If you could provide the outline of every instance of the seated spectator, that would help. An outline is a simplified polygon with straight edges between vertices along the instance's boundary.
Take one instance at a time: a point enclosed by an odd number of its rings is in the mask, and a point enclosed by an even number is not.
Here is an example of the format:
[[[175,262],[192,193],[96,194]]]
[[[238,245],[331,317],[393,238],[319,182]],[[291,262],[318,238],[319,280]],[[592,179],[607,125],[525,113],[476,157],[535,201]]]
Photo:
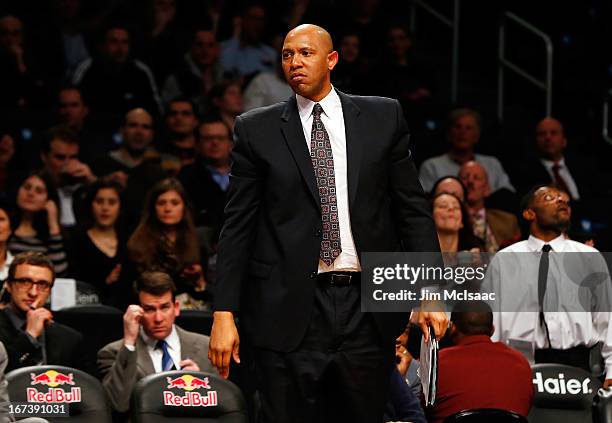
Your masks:
[[[55,279],[54,265],[45,255],[34,252],[27,252],[16,255],[9,268],[6,290],[10,295],[10,301],[7,307],[0,311],[0,341],[6,346],[9,358],[8,370],[29,366],[52,364],[77,368],[81,369],[85,368],[86,359],[80,351],[83,339],[81,334],[68,327],[53,321],[53,313],[44,307],[50,295]]]
[[[435,181],[442,177],[450,175],[456,176],[464,163],[473,160],[479,163],[485,168],[489,177],[491,193],[504,188],[514,192],[514,188],[511,184],[509,178],[498,159],[494,157],[475,153],[474,149],[480,138],[481,128],[481,117],[476,111],[469,109],[456,109],[450,113],[449,122],[448,139],[450,143],[450,148],[447,153],[427,160],[420,166],[419,177],[424,190],[430,192]]]
[[[199,308],[207,306],[206,302],[209,298],[209,293],[205,292],[206,284],[201,260],[200,249],[186,194],[183,187],[178,180],[170,178],[159,181],[149,192],[146,205],[140,223],[128,241],[128,257],[135,267],[137,274],[146,271],[161,271],[169,274],[176,283],[178,294],[183,294],[180,299],[184,305],[189,305],[193,308]]]
[[[462,166],[459,173],[459,177],[467,189],[467,204],[471,218],[474,235],[482,241],[486,252],[494,253],[500,249],[519,240],[521,235],[517,219],[513,214],[497,209],[485,207],[485,199],[490,195],[491,191],[489,187],[488,176],[484,166],[476,161],[469,161]]]
[[[54,273],[62,275],[66,272],[68,265],[67,257],[64,247],[64,242],[59,221],[58,198],[50,178],[45,172],[34,172],[23,181],[18,190],[16,199],[17,211],[15,222],[15,229],[9,241],[9,250],[14,254],[33,251],[47,255],[54,265]]]
[[[410,387],[406,382],[404,377],[396,367],[391,373],[391,382],[389,393],[389,400],[386,405],[385,409],[384,418],[384,422],[393,422],[398,421],[416,423],[426,423],[425,415],[417,397]]]
[[[483,408],[493,408],[511,411],[526,417],[530,410],[533,398],[532,372],[528,362],[520,353],[499,342],[492,342],[490,338],[494,331],[491,308],[484,303],[463,303],[451,313],[450,335],[455,346],[439,350],[438,383],[436,401],[428,416],[428,421],[432,423],[441,423],[449,416],[464,410]]]
[[[433,198],[432,203],[432,213],[436,227],[441,250],[443,253],[455,253],[461,251],[465,251],[480,252],[483,245],[474,235],[468,212],[466,206],[455,195],[447,193],[440,193]]]
[[[179,173],[182,167],[193,163],[196,155],[196,149],[195,130],[198,124],[198,119],[194,104],[189,100],[182,98],[178,98],[171,100],[168,104],[165,119],[165,136],[162,144],[161,151],[162,167],[166,173],[173,176]]]
[[[67,127],[52,127],[45,135],[42,146],[41,157],[45,171],[51,178],[57,190],[57,195],[59,199],[60,223],[65,228],[73,227],[77,222],[79,211],[79,202],[84,189],[97,179],[88,165],[78,160],[79,150],[79,143],[75,133]]]
[[[126,237],[118,221],[121,211],[121,196],[122,188],[118,183],[105,179],[100,179],[89,188],[85,201],[84,226],[75,232],[72,242],[72,261],[70,275],[76,279],[89,283],[97,290],[100,300],[104,304],[113,304],[118,302],[117,297],[120,293],[117,288],[121,273],[122,265],[126,255]]]
[[[140,218],[146,192],[150,187],[165,176],[159,162],[159,155],[151,146],[154,134],[153,127],[153,117],[143,109],[135,109],[128,112],[120,129],[122,140],[121,146],[107,155],[96,160],[92,166],[95,174],[101,177],[108,176],[122,185],[125,189],[125,201],[122,208],[129,228],[136,224]]]
[[[276,60],[275,72],[262,72],[255,76],[247,86],[244,93],[244,111],[277,103],[285,100],[291,96],[293,92],[285,80],[280,60]]]
[[[243,103],[242,90],[240,84],[235,81],[224,81],[211,90],[210,94],[213,104],[222,120],[233,131],[235,119],[237,116],[243,112]]]
[[[8,275],[8,270],[10,265],[13,260],[13,256],[8,248],[8,241],[12,232],[8,206],[2,202],[0,202],[0,284],[2,284],[6,279]]]
[[[45,79],[46,74],[36,62],[35,57],[24,42],[24,25],[18,17],[8,14],[0,15],[0,93],[0,110],[13,112],[18,109],[31,109],[49,105],[49,81]]]
[[[179,302],[175,298],[176,289],[171,277],[167,274],[160,272],[145,272],[134,282],[139,303],[128,306],[124,318],[124,338],[104,346],[98,353],[98,368],[102,378],[102,382],[113,409],[119,412],[129,411],[130,400],[134,386],[141,378],[150,374],[171,370],[200,371],[216,373],[208,358],[209,337],[184,330],[173,323],[180,312]]]
[[[76,137],[79,141],[79,158],[86,164],[91,165],[95,158],[99,157],[108,153],[112,149],[110,133],[106,136],[93,128],[91,124],[89,107],[85,103],[83,97],[79,88],[74,86],[67,86],[60,89],[57,98],[57,111],[60,124],[67,126],[76,133]]]
[[[411,354],[408,349],[410,327],[408,326],[396,340],[396,366],[400,374],[404,379],[405,382],[418,398],[421,394],[421,380],[419,376],[419,362]]]
[[[101,124],[109,128],[115,128],[125,113],[140,106],[155,115],[161,115],[162,109],[155,81],[151,71],[146,65],[130,56],[130,35],[127,29],[120,25],[110,25],[104,33],[100,45],[100,54],[92,59],[85,60],[77,68],[73,77],[72,83],[80,87],[85,100],[94,115],[101,119]]]
[[[189,51],[185,54],[183,61],[173,73],[167,78],[163,87],[162,96],[166,102],[178,97],[182,97],[187,99],[192,100],[199,96],[206,97],[210,91],[212,87],[222,81],[223,72],[218,62],[219,56],[219,46],[213,31],[209,29],[196,29],[193,35],[191,47]]]
[[[346,32],[340,39],[338,49],[339,61],[332,73],[332,82],[334,87],[348,94],[364,94],[369,86],[368,75],[368,66],[362,58],[360,54],[360,40],[358,34],[351,32]]]
[[[455,195],[463,204],[465,201],[466,193],[466,189],[462,181],[458,177],[454,176],[446,176],[437,180],[434,184],[431,191],[432,198],[442,193],[446,193]]]
[[[265,27],[266,12],[262,6],[257,4],[250,4],[245,7],[241,15],[239,35],[221,43],[221,48],[220,63],[226,76],[235,77],[251,76],[261,72],[274,72],[274,65],[278,58],[276,51],[262,40]]]
[[[178,177],[192,202],[195,210],[195,223],[199,226],[206,226],[214,228],[217,235],[220,230],[223,217],[223,210],[225,206],[226,194],[229,185],[230,157],[233,145],[231,132],[226,124],[220,120],[212,120],[201,123],[198,129],[198,139],[197,143],[198,155],[195,163],[182,169]]]

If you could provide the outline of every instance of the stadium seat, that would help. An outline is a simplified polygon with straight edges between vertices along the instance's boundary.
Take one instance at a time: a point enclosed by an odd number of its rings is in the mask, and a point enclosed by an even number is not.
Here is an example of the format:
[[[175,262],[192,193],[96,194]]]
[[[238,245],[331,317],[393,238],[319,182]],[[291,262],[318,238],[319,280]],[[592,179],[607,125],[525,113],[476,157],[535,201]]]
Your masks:
[[[134,389],[132,397],[132,423],[164,423],[168,422],[193,423],[247,423],[248,419],[245,401],[241,392],[237,386],[230,382],[208,373],[196,372],[173,371],[149,375],[139,381]]]
[[[76,423],[111,423],[111,416],[105,393],[101,384],[96,378],[82,371],[68,367],[47,365],[26,367],[13,370],[6,375],[8,383],[8,390],[11,401],[36,404],[44,403],[49,404],[55,403],[68,405],[69,417],[45,418],[51,422],[63,423],[67,422]]]
[[[465,410],[448,417],[444,421],[444,423],[488,423],[492,422],[499,423],[527,423],[527,419],[519,414],[505,410],[488,408],[479,409]]]
[[[87,358],[87,368],[84,370],[93,375],[97,375],[97,369],[95,362],[98,350],[109,343],[117,340],[123,338],[123,312],[113,307],[98,304],[96,305],[85,305],[70,307],[54,312],[54,320],[72,328],[80,332],[84,336],[83,351]]]
[[[593,401],[601,385],[598,379],[590,373],[580,368],[557,364],[537,364],[532,366],[534,389],[534,402],[528,418],[530,423],[555,423],[561,421],[591,422],[593,418]]]

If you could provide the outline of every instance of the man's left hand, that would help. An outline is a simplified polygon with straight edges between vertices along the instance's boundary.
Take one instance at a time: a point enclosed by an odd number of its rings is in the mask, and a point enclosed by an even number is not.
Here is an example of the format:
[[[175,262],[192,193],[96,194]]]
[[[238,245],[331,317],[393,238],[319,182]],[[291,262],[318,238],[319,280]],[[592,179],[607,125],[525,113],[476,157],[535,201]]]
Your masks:
[[[188,358],[188,359],[181,360],[179,364],[181,370],[192,371],[196,371],[196,372],[200,371],[200,369],[198,365],[193,360]]]
[[[420,327],[425,337],[426,342],[429,342],[429,332],[428,328],[430,325],[433,329],[437,340],[443,337],[448,327],[449,319],[445,311],[423,311],[423,305],[421,311],[414,312],[411,314],[410,321]]]
[[[603,384],[603,388],[606,389],[607,389],[607,388],[612,386],[612,379],[605,379]]]

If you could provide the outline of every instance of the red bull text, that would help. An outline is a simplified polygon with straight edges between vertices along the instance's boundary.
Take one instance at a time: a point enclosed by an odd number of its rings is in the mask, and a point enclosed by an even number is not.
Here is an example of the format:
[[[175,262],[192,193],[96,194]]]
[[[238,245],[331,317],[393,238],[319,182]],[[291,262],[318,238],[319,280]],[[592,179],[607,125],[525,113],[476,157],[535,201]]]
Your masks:
[[[173,379],[169,377],[167,379],[167,389],[181,389],[185,391],[183,395],[179,395],[171,391],[167,390],[163,390],[163,397],[164,405],[175,406],[200,407],[206,407],[218,405],[217,391],[212,391],[209,382],[208,377],[202,378],[195,377],[191,375],[183,375]],[[204,389],[208,390],[204,396],[197,390]]]
[[[48,387],[47,391],[40,391],[36,388],[30,387],[26,388],[26,392],[27,402],[42,403],[66,403],[81,402],[81,387],[73,387],[68,391],[57,387],[65,385],[75,385],[73,374],[64,374],[53,370],[49,370],[38,375],[31,372],[31,385],[39,385]]]

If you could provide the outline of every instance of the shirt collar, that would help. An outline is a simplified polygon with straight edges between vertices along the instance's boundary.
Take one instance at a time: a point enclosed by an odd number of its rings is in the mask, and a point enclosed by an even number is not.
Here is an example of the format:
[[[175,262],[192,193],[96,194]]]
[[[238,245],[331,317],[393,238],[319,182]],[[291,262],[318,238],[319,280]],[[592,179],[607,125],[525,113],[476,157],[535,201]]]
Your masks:
[[[561,235],[547,243],[537,238],[532,235],[530,235],[527,241],[527,246],[530,251],[534,252],[541,251],[543,246],[548,243],[552,248],[553,251],[559,252],[563,251],[566,244],[566,239],[564,234]]]
[[[468,345],[478,343],[492,343],[492,341],[489,336],[485,335],[469,335],[467,336],[463,336],[459,342],[458,341],[456,345]]]
[[[164,339],[166,342],[169,348],[176,351],[180,351],[180,340],[177,333],[175,325],[173,325],[172,330],[168,336]],[[155,350],[158,340],[152,338],[147,335],[144,331],[142,326],[140,332],[142,338],[145,343],[149,348]]]
[[[321,106],[325,115],[329,117],[332,110],[338,107],[341,107],[341,102],[339,97],[333,85],[328,95],[318,102]],[[296,93],[296,98],[299,112],[301,120],[306,120],[312,115],[312,111],[316,102],[306,98]]]
[[[540,158],[541,162],[547,169],[551,169],[555,164],[557,164],[561,167],[564,167],[565,165],[564,158],[563,156],[560,160],[556,161],[551,160],[544,158]]]

